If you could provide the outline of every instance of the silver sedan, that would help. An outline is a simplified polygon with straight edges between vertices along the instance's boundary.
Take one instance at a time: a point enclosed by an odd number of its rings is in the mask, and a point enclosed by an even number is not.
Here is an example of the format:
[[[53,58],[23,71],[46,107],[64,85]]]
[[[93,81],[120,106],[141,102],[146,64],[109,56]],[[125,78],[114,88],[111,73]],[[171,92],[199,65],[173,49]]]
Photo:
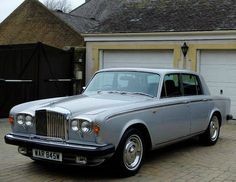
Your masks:
[[[35,160],[49,161],[61,164],[65,163],[89,166],[98,165],[108,160],[117,168],[116,172],[126,176],[135,175],[141,167],[145,155],[148,151],[195,136],[199,136],[200,141],[206,145],[213,145],[217,142],[220,132],[220,127],[224,124],[226,120],[231,118],[230,112],[230,99],[217,96],[211,96],[207,87],[202,77],[198,74],[190,71],[170,69],[129,69],[106,69],[97,72],[81,95],[67,97],[48,99],[30,102],[15,106],[10,112],[9,122],[12,124],[12,132],[5,136],[5,142],[11,144],[19,146],[18,152]]]

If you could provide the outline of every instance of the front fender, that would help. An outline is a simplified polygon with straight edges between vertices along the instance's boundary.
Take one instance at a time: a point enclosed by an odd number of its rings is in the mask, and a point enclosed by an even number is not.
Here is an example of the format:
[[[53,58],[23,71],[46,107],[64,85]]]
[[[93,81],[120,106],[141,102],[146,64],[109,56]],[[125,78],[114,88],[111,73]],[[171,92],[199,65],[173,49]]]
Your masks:
[[[144,126],[148,131],[148,132],[150,136],[150,132],[148,127],[146,123],[147,122],[142,121],[144,120],[137,119],[133,119],[129,121],[128,121],[123,128],[119,137],[119,141],[120,141],[125,132],[130,128],[135,125],[139,124],[144,125]]]
[[[110,143],[114,145],[116,149],[119,144],[122,137],[127,130],[129,128],[137,124],[142,125],[146,128],[151,138],[150,131],[150,130],[148,127],[146,122],[142,119],[134,119],[135,115],[134,116],[133,113],[129,115],[122,115],[112,118],[111,118],[104,123],[103,126],[102,130],[104,130],[101,135],[101,140],[105,143]]]

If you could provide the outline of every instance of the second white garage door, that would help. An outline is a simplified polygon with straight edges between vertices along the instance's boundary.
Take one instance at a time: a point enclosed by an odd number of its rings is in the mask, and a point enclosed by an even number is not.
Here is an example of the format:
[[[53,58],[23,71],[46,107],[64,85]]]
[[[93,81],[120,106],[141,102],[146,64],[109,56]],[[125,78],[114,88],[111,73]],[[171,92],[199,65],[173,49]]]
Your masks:
[[[200,52],[199,61],[199,72],[202,74],[206,81],[209,87],[210,91],[212,95],[221,95],[225,96],[230,97],[231,101],[231,112],[233,115],[235,119],[236,117],[236,52],[235,50],[223,51],[222,50],[212,51],[206,50],[208,51],[202,51]]]
[[[105,50],[103,52],[100,64],[100,68],[114,68],[121,67],[128,68],[126,67],[146,68],[172,68],[173,66],[173,51],[169,50],[144,50],[116,50],[118,51],[112,50]]]

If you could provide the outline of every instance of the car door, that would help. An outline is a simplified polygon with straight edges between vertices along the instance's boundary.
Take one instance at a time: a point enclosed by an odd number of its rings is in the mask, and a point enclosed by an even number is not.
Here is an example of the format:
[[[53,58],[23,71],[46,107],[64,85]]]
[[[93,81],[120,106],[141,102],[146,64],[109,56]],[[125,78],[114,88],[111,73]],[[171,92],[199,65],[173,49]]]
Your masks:
[[[156,137],[155,137],[157,145],[160,144],[178,139],[179,139],[190,134],[190,123],[189,106],[187,100],[183,96],[182,90],[181,89],[180,74],[167,74],[169,75],[165,75],[163,82],[161,94],[160,99],[161,107],[157,108],[156,118],[157,124],[155,129],[156,133]]]
[[[190,128],[191,134],[197,133],[206,129],[207,124],[205,123],[208,123],[208,119],[212,105],[212,103],[209,99],[209,96],[204,96],[200,80],[197,75],[187,74],[182,74],[181,77],[183,88],[184,96],[188,99],[190,112],[188,113],[190,114],[191,126]]]

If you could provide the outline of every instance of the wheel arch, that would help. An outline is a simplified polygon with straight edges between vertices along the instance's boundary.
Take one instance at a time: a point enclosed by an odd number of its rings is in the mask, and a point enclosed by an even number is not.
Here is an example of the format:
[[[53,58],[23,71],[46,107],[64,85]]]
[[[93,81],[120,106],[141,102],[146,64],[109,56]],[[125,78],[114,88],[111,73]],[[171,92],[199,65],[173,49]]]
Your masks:
[[[121,139],[126,131],[132,128],[139,130],[142,134],[145,140],[146,148],[147,150],[151,150],[152,148],[152,141],[150,133],[148,128],[144,122],[139,120],[133,120],[129,122],[130,123],[126,125],[123,129],[122,133],[120,137],[120,142],[121,140]]]
[[[221,112],[217,109],[216,109],[212,111],[210,117],[209,122],[210,124],[210,121],[214,114],[215,115],[218,117],[220,126],[221,128],[222,122],[222,116]]]
[[[150,136],[146,124],[139,120],[132,120],[126,124],[123,128],[119,143],[114,154],[111,159],[112,165],[116,164],[115,165],[114,167],[118,167],[116,173],[122,176],[123,177],[132,176],[136,174],[140,168],[142,164],[145,154],[147,150],[147,146],[150,146],[151,140],[150,142],[150,138],[147,141],[146,137]],[[142,137],[142,139],[144,143],[144,147],[141,153],[141,154],[134,153],[135,155],[135,160],[133,160],[131,156],[130,161],[126,161],[130,159],[129,158],[128,156],[123,156],[130,151],[129,148],[130,145],[127,145],[127,141],[131,139],[129,137],[133,136],[134,138],[135,134]],[[127,165],[127,162],[129,165],[131,161],[133,165],[134,163],[134,166]],[[137,155],[141,155],[137,158],[136,157]],[[126,152],[123,151],[126,150]]]

